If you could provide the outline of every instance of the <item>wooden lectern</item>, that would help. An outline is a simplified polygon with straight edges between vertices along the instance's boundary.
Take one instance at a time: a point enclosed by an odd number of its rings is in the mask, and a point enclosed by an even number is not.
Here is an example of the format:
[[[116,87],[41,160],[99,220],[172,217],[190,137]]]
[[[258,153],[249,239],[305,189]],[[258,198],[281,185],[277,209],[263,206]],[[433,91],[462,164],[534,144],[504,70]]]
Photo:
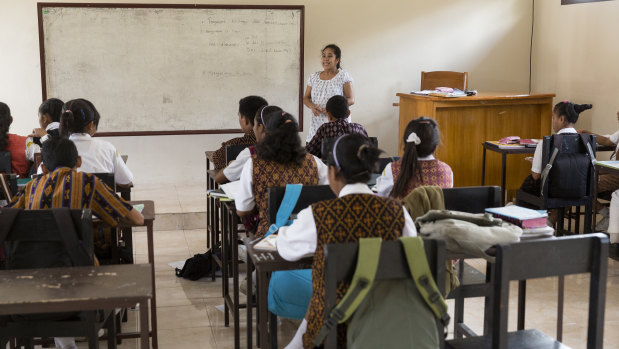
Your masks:
[[[437,158],[451,166],[454,173],[454,187],[480,186],[482,167],[482,143],[488,140],[496,140],[508,136],[516,136],[539,139],[543,136],[551,134],[551,119],[554,94],[483,93],[470,97],[458,97],[452,98],[416,95],[404,93],[397,93],[400,98],[399,107],[399,155],[403,150],[402,137],[407,124],[412,120],[421,116],[433,117],[438,123],[441,134],[441,143],[436,153]],[[513,155],[508,157],[506,185],[508,200],[530,172],[531,164],[523,158],[527,155]],[[488,152],[487,159],[485,185],[501,185],[501,155],[494,152]]]

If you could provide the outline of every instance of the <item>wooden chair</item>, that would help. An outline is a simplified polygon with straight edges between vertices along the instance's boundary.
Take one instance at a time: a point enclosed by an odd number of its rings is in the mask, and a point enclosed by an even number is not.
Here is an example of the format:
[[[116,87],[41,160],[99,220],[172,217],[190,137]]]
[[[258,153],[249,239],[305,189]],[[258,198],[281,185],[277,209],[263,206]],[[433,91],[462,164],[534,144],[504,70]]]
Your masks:
[[[41,153],[39,152],[33,154],[33,173],[37,173],[39,167],[42,161]]]
[[[0,210],[0,244],[4,243],[6,255],[5,269],[32,269],[58,267],[93,266],[92,214],[90,210],[72,210],[65,208],[46,210],[9,209]],[[32,340],[36,337],[67,337],[71,336],[88,337],[90,348],[98,348],[98,330],[105,326],[108,330],[108,348],[116,348],[116,327],[113,310],[99,312],[92,311],[79,313],[60,313],[41,315],[14,315],[0,319],[0,347],[4,347],[9,338],[24,339],[27,348],[34,348]],[[103,317],[99,319],[99,313],[103,313]]]
[[[8,174],[12,173],[11,160],[11,153],[8,151],[0,151],[0,173],[3,173]]]
[[[356,266],[358,247],[358,243],[349,243],[345,244],[327,244],[325,256],[325,303],[326,309],[330,309],[336,305],[337,295],[337,285],[341,282],[352,279]],[[405,254],[399,241],[384,241],[381,246],[380,258],[376,275],[376,280],[397,279],[403,279],[411,277]],[[445,256],[445,242],[440,240],[424,240],[424,248],[430,269],[439,290],[444,288],[445,272],[444,266]],[[330,330],[324,344],[325,349],[337,348],[337,325]],[[437,318],[437,327],[439,331],[439,341],[443,341],[441,334],[444,327]],[[324,314],[329,315],[328,310]]]
[[[399,156],[396,156],[392,157],[385,157],[379,158],[378,166],[376,174],[377,173],[382,174],[382,173],[385,168],[389,163],[394,162],[400,159],[400,157]]]
[[[535,207],[539,209],[559,209],[559,218],[557,222],[557,235],[561,235],[567,233],[564,229],[564,209],[575,206],[580,210],[580,206],[585,206],[585,215],[584,234],[591,233],[592,205],[593,207],[594,167],[589,161],[586,169],[580,169],[587,175],[586,186],[584,189],[585,195],[581,197],[570,199],[554,197],[551,194],[549,189],[552,183],[548,177],[546,180],[547,184],[543,185],[543,193],[539,194],[533,194],[518,190],[516,194],[517,204],[522,206],[526,205]],[[563,141],[559,154],[587,154],[587,150],[581,139],[581,135],[575,134],[562,134]],[[550,159],[557,135],[544,137],[542,154],[542,168],[546,167]],[[579,234],[579,215],[576,215],[575,233]],[[595,145],[595,136],[591,135],[587,135],[592,145]],[[562,174],[566,176],[573,176],[574,169],[570,169],[570,173]],[[595,156],[595,146],[592,147],[593,156]],[[557,171],[559,170],[556,166],[550,171]]]
[[[520,314],[516,332],[508,332],[509,284],[512,280],[523,280],[546,277],[586,273],[590,274],[587,349],[603,348],[603,334],[608,252],[608,238],[603,234],[598,233],[584,236],[575,236],[525,241],[508,245],[499,245],[496,249],[496,263],[493,273],[492,325],[490,335],[446,341],[446,348],[456,349],[473,348],[491,348],[495,349],[518,348],[544,349],[567,348],[557,341],[535,329],[524,330],[524,314]],[[569,261],[565,259],[569,255]]]
[[[226,164],[229,164],[229,162],[235,160],[239,153],[245,149],[246,148],[252,145],[253,144],[244,144],[240,145],[236,145],[226,146],[226,159],[225,157]]]
[[[445,208],[448,210],[453,210],[471,213],[484,213],[486,208],[501,206],[500,193],[501,195],[501,188],[497,186],[474,186],[472,187],[456,187],[443,189],[443,193],[445,204]]]
[[[438,87],[448,87],[455,88],[459,89],[463,91],[468,89],[468,72],[439,71],[435,71],[429,72],[421,71],[421,90],[433,90]]]

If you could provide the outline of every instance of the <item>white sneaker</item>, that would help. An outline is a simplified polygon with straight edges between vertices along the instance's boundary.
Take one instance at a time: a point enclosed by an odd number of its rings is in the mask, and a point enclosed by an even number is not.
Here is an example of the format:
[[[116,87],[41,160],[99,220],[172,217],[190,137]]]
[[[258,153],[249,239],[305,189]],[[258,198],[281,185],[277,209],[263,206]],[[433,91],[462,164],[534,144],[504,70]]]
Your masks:
[[[602,219],[596,224],[595,229],[597,231],[607,231],[609,226],[609,209],[608,207],[604,207],[598,212],[602,217]]]
[[[54,337],[55,345],[57,348],[66,349],[78,349],[78,348],[75,342],[75,338],[71,337],[56,337],[55,339]]]

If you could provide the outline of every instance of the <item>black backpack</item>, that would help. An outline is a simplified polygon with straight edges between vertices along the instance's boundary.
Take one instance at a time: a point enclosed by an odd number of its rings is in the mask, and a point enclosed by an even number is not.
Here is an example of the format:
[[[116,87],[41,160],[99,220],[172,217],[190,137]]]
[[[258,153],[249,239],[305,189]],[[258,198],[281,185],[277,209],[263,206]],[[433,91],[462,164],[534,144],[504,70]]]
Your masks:
[[[596,160],[591,144],[595,144],[588,135],[557,134],[552,137],[553,142],[550,148],[551,154],[549,164],[549,168],[544,170],[542,174],[542,196],[543,194],[543,186],[548,184],[548,196],[553,198],[574,199],[587,196],[590,191],[588,184],[590,180],[591,176],[592,161]],[[545,177],[548,177],[549,183],[545,183]]]
[[[207,252],[200,254],[195,254],[192,258],[187,259],[182,269],[175,268],[175,273],[177,277],[182,277],[194,281],[199,279],[203,277],[211,276],[213,259],[212,258],[212,250],[209,249]],[[221,250],[217,248],[215,250],[217,255],[220,256],[219,251]],[[217,265],[215,269],[219,269]]]

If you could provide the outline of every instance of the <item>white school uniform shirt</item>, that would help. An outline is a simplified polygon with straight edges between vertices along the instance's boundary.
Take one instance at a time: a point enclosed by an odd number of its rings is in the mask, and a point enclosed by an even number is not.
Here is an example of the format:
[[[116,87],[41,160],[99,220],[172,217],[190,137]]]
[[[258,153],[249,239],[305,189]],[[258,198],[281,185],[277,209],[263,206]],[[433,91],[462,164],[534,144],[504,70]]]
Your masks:
[[[255,206],[255,199],[253,191],[253,159],[250,157],[246,162],[243,168],[239,181],[238,192],[235,193],[235,206],[238,211],[245,211],[245,212],[253,210]],[[316,163],[318,175],[318,185],[324,185],[328,184],[328,168],[320,159],[315,156],[313,157]]]
[[[615,152],[615,154],[612,155],[611,160],[616,160],[616,152],[619,150],[619,131],[616,131],[614,134],[610,135],[605,135],[605,137],[609,138],[611,142],[615,144],[617,146]]]
[[[229,165],[223,169],[223,173],[227,179],[231,182],[239,180],[243,169],[245,164],[251,157],[251,153],[249,148],[245,148],[238,154],[235,160],[231,161]]]
[[[377,178],[375,188],[375,190],[379,196],[384,197],[388,197],[394,185],[394,179],[392,169],[392,163],[388,163],[381,176]],[[424,161],[435,160],[435,158],[432,154],[428,156],[417,159],[420,161]],[[453,175],[451,185],[453,188]]]
[[[317,231],[311,206],[309,206],[299,212],[292,225],[280,228],[278,234],[276,241],[276,246],[279,253],[283,258],[289,261],[295,261],[315,253],[317,245]],[[352,194],[373,194],[365,183],[355,183],[344,186],[337,197],[341,197]],[[417,230],[411,217],[404,207],[403,211],[405,223],[402,232],[402,236],[417,236]]]
[[[33,143],[33,137],[28,137],[26,141],[26,148],[25,152],[26,154],[26,158],[30,161],[34,161],[34,153],[40,153],[40,145]],[[45,127],[46,132],[60,128],[59,127],[59,122],[52,122]],[[47,134],[40,138],[40,143],[42,144],[46,141],[51,137],[49,134]]]
[[[114,173],[114,179],[117,184],[125,185],[133,182],[133,175],[124,162],[114,146],[109,142],[99,139],[92,138],[89,134],[83,133],[75,133],[70,135],[69,139],[73,141],[76,146],[78,153],[82,160],[82,164],[78,170],[82,172],[93,173]]]
[[[542,173],[542,155],[543,141],[543,137],[542,139],[538,144],[536,147],[532,163],[531,171],[540,174]],[[561,134],[570,133],[574,134],[577,133],[576,129],[572,128],[565,128],[560,130],[555,134]]]

